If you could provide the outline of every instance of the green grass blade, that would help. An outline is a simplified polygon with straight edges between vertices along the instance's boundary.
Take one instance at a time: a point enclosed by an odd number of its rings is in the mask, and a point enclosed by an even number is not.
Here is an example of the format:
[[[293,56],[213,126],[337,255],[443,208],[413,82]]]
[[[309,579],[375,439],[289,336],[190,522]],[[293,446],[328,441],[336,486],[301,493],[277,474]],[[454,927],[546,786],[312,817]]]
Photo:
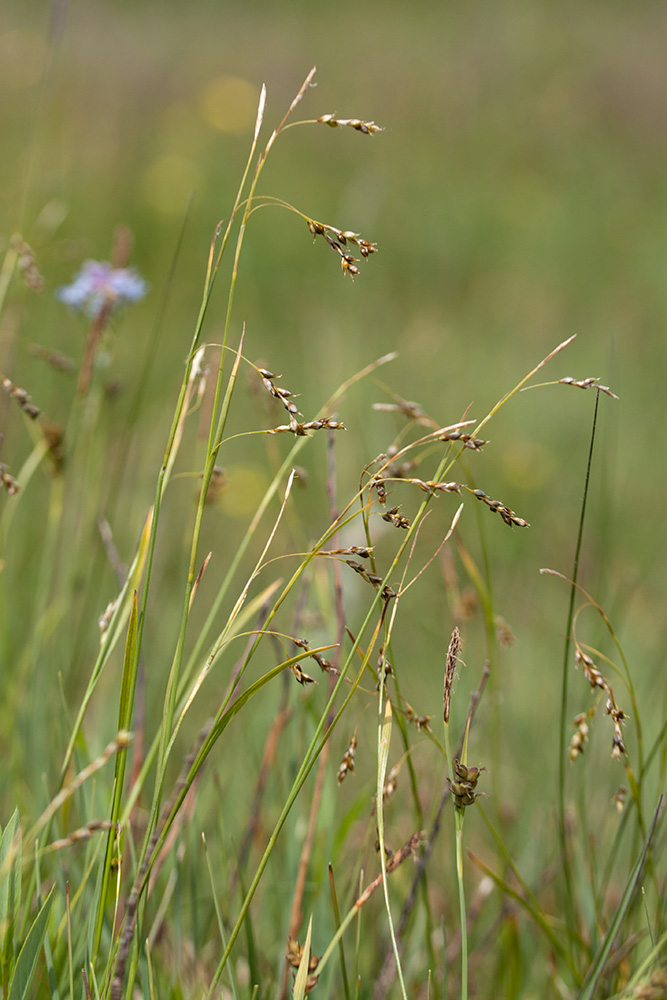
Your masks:
[[[107,892],[111,874],[111,865],[114,841],[121,810],[121,801],[127,751],[127,747],[123,747],[117,752],[115,765],[114,788],[110,820],[113,825],[108,834],[102,877],[93,945],[93,955],[97,953],[100,944]],[[137,638],[138,621],[137,604],[137,595],[135,590],[133,598],[127,636],[119,705],[118,728],[119,732],[128,729],[131,721],[134,694],[136,683],[138,659]]]
[[[295,980],[293,992],[293,1000],[304,1000],[308,978],[310,955],[310,947],[312,928],[312,914],[309,921],[307,934]]]
[[[10,985],[9,994],[9,1000],[24,1000],[28,997],[38,958],[46,932],[49,914],[53,900],[55,885],[51,890],[33,923],[19,954]]]
[[[643,867],[662,806],[663,797],[661,796],[650,827],[637,860],[628,879],[625,889],[609,927],[586,977],[583,985],[577,996],[576,1000],[589,1000],[593,997],[598,978],[602,972],[612,947],[615,938],[623,921],[640,878]]]

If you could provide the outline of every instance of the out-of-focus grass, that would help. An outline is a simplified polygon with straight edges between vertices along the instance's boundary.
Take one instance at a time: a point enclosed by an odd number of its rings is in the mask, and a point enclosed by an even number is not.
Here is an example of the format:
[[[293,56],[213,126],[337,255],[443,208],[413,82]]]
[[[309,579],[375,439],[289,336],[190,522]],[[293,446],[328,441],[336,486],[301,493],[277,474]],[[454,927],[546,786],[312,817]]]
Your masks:
[[[0,367],[27,388],[52,421],[63,420],[63,384],[75,377],[52,371],[27,350],[33,341],[79,359],[87,326],[52,296],[86,257],[108,257],[116,224],[127,224],[136,238],[131,261],[152,284],[151,296],[120,319],[109,377],[119,391],[104,402],[108,441],[97,470],[100,512],[106,512],[112,483],[105,476],[118,460],[125,471],[114,507],[114,535],[122,557],[128,558],[145,517],[200,293],[201,276],[213,226],[227,209],[246,155],[260,84],[267,82],[271,112],[283,109],[309,66],[316,62],[318,87],[303,100],[301,118],[329,112],[372,118],[387,130],[368,141],[348,130],[319,137],[316,130],[295,130],[281,138],[260,186],[320,219],[377,241],[380,251],[354,284],[342,278],[334,258],[297,217],[272,208],[254,217],[244,257],[233,328],[246,322],[250,358],[280,372],[309,416],[347,375],[379,355],[398,348],[401,360],[377,378],[445,424],[469,411],[478,418],[554,345],[576,331],[578,340],[551,368],[548,377],[600,375],[621,400],[603,400],[581,579],[609,611],[636,665],[639,694],[655,688],[664,640],[664,543],[658,507],[664,480],[659,457],[667,310],[666,76],[662,47],[667,16],[661,5],[516,3],[473,5],[345,3],[332,7],[299,2],[226,7],[213,4],[71,4],[61,25],[41,108],[38,99],[49,6],[6,4],[0,20],[0,234],[20,230],[34,248],[48,287],[27,313],[15,288],[0,329]],[[553,752],[536,774],[524,769],[528,725],[534,725],[555,750],[565,587],[537,575],[544,564],[569,572],[585,465],[593,394],[558,386],[521,395],[488,428],[493,447],[468,461],[478,486],[502,499],[534,525],[527,533],[486,524],[498,611],[506,617],[518,640],[501,658],[504,681],[516,696],[505,700],[506,758],[497,766],[506,787],[554,781]],[[397,661],[411,665],[402,691],[420,712],[438,712],[447,602],[437,562],[414,604],[416,628],[394,637]],[[337,439],[338,463],[349,493],[356,488],[359,467],[389,444],[403,421],[370,408],[392,398],[372,380],[355,388],[338,413],[352,432]],[[223,554],[228,536],[230,553],[265,484],[265,444],[242,439],[224,451],[230,488],[205,528]],[[95,643],[91,625],[117,587],[98,543],[92,511],[80,544],[91,546],[91,564],[81,570],[76,631],[50,650],[54,694],[58,669],[67,673],[72,654]],[[20,507],[7,557],[12,585],[30,608],[31,525],[46,516],[37,494]],[[164,601],[166,647],[178,631],[171,583],[183,554],[159,554],[157,601]],[[177,533],[196,496],[197,479],[174,480],[164,531]],[[15,469],[26,449],[19,422],[0,398],[4,460]],[[248,392],[230,431],[266,424],[264,401]],[[148,380],[134,409],[138,373],[163,301],[166,307]],[[312,485],[294,500],[305,511],[325,478],[324,448],[306,459]],[[486,654],[482,632],[470,630],[463,657],[476,670]],[[213,299],[206,339],[213,342],[225,319],[222,295]],[[120,456],[123,422],[133,420],[142,427],[142,440]],[[33,625],[28,615],[11,623],[15,649]],[[422,536],[435,547],[442,525],[432,518]],[[172,281],[167,280],[184,218],[185,230]],[[465,514],[472,524],[477,512],[469,501]]]

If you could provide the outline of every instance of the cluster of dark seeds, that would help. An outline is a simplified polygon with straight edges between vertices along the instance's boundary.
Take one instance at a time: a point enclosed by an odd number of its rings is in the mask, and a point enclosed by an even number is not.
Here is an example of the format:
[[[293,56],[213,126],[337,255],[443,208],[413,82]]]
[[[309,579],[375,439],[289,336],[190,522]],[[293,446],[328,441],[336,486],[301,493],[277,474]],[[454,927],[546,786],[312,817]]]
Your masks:
[[[356,731],[352,736],[343,757],[337,773],[337,783],[340,785],[348,774],[354,772],[354,761],[357,744]]]
[[[286,960],[291,967],[298,969],[300,965],[303,953],[303,949],[299,944],[298,940],[289,937],[288,940],[286,954]],[[319,976],[315,974],[319,961],[320,957],[311,953],[308,966],[309,975],[305,987],[305,993],[307,994],[311,992],[317,984]]]
[[[560,384],[566,384],[585,389],[594,388],[602,392],[615,399],[619,398],[609,387],[601,384],[599,377],[590,377],[580,380],[576,380],[572,377],[565,377],[557,381]]]
[[[585,676],[593,690],[600,689],[607,695],[605,714],[611,716],[614,726],[614,732],[612,740],[612,758],[619,760],[627,753],[623,738],[621,725],[629,718],[624,711],[617,706],[611,686],[599,670],[590,656],[577,644],[575,651],[575,666],[581,665]],[[574,760],[582,753],[587,738],[588,728],[586,714],[582,713],[576,717],[573,723],[576,729],[569,748],[570,759]]]
[[[461,494],[461,484],[454,482],[444,482],[426,481],[416,478],[411,478],[406,481],[418,486],[423,491],[432,495],[439,491],[442,492],[453,492]]]
[[[32,419],[36,419],[40,415],[41,410],[30,402],[31,398],[25,390],[17,386],[7,377],[3,377],[0,382],[3,389],[11,398],[15,399],[22,410]]]
[[[511,527],[515,525],[522,527],[529,527],[530,523],[519,517],[510,509],[500,501],[489,498],[485,492],[479,489],[471,490],[472,494],[483,502],[494,512],[498,512],[506,524]]]
[[[307,422],[299,422],[296,417],[302,415],[294,401],[296,394],[285,388],[274,383],[282,377],[271,372],[264,368],[257,368],[259,373],[266,388],[274,398],[280,401],[289,414],[289,424],[270,429],[267,433],[277,434],[282,433],[291,433],[297,436],[309,436],[309,432],[325,429],[336,430],[345,430],[344,424],[331,417],[325,417]]]
[[[473,804],[478,795],[475,791],[481,772],[484,768],[474,767],[468,767],[455,758],[454,763],[454,781],[448,780],[449,786],[457,808],[461,810]]]
[[[320,550],[318,554],[322,556],[353,555],[357,555],[362,558],[370,558],[374,547],[360,546],[348,546],[350,547],[331,550]]]
[[[406,529],[410,528],[410,520],[404,515],[400,514],[400,506],[395,506],[381,515],[383,520],[393,524],[396,527]]]
[[[383,648],[382,650],[381,648],[378,660],[378,680],[376,686],[376,691],[379,691],[383,682],[383,673],[384,675],[384,685],[386,686],[389,677],[394,676],[393,668],[389,660],[385,657]]]
[[[371,135],[384,130],[372,121],[365,121],[355,118],[345,119],[337,118],[335,114],[326,114],[321,116],[317,119],[317,123],[326,124],[333,128],[338,127],[349,127],[366,135]]]
[[[376,574],[370,573],[361,563],[346,558],[345,563],[349,566],[359,575],[377,589],[382,582],[382,577]],[[382,591],[382,599],[386,602],[396,597],[396,592],[386,584]]]
[[[395,793],[397,786],[398,776],[401,766],[399,762],[392,768],[388,775],[383,788],[383,803],[386,803]]]
[[[346,430],[345,425],[341,422],[336,420],[332,417],[324,417],[312,421],[301,423],[291,419],[289,425],[281,425],[275,428],[270,429],[267,433],[275,434],[282,433],[292,433],[296,436],[310,436],[309,432],[325,429],[336,430]]]
[[[409,723],[415,725],[418,731],[424,730],[431,733],[430,721],[432,716],[424,715],[418,715],[411,705],[404,700],[404,715]]]
[[[361,238],[358,234],[352,231],[342,231],[337,228],[311,219],[307,219],[308,228],[314,239],[321,235],[333,250],[339,255],[343,274],[349,274],[353,280],[359,272],[357,265],[358,258],[349,253],[347,248],[348,244],[356,246],[364,259],[368,259],[371,254],[377,252],[377,245]]]
[[[315,652],[310,652],[309,641],[303,638],[296,638],[292,640],[295,646],[308,652],[311,657],[316,661],[322,671],[326,673],[331,673],[338,675],[339,671],[325,658],[319,653]]]
[[[489,442],[458,431],[448,432],[438,436],[437,440],[444,441],[449,441],[462,443],[468,449],[479,451]]]

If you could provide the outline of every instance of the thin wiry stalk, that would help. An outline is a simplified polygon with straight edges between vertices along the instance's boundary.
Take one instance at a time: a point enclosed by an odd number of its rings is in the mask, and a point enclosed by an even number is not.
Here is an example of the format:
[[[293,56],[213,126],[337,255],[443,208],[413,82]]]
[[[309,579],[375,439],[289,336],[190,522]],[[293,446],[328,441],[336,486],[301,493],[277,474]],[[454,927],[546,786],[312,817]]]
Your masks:
[[[558,825],[561,862],[566,886],[566,902],[569,914],[568,920],[574,928],[577,923],[572,870],[567,841],[565,791],[565,771],[567,755],[567,716],[568,686],[571,633],[574,615],[574,607],[586,508],[589,487],[600,393],[596,393],[585,479],[573,562],[572,579],[566,626],[562,669],[560,718],[558,748],[559,769],[558,776]]]

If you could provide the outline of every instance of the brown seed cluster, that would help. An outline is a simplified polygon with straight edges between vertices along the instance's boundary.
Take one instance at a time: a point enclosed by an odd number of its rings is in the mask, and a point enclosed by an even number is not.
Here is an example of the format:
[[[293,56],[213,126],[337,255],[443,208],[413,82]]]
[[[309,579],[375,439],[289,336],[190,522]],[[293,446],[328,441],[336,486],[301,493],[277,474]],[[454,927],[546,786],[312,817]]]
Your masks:
[[[9,496],[15,496],[20,490],[20,485],[16,479],[7,471],[7,465],[0,463],[0,483]]]
[[[358,258],[349,253],[347,248],[349,244],[356,246],[364,259],[368,259],[371,254],[377,252],[377,245],[361,238],[359,234],[352,231],[342,231],[337,228],[311,219],[307,219],[307,226],[315,241],[318,236],[322,236],[328,244],[339,256],[342,269],[344,275],[349,274],[353,281],[360,271],[357,266]]]
[[[615,399],[619,398],[609,387],[601,384],[599,377],[590,377],[580,380],[576,380],[572,377],[565,377],[557,381],[560,384],[566,384],[585,389],[593,388]]]
[[[303,638],[293,638],[294,645],[308,652],[311,657],[317,662],[323,672],[339,675],[339,671],[325,658],[319,653],[310,651],[308,640]]]
[[[289,965],[298,970],[303,953],[303,949],[295,938],[288,937],[286,953],[286,959]],[[308,965],[309,976],[306,982],[305,990],[306,994],[310,993],[317,984],[319,976],[315,974],[319,961],[320,957],[311,953]]]
[[[492,499],[481,489],[470,490],[472,494],[484,503],[494,512],[498,512],[504,522],[509,526],[530,527],[529,523],[517,515],[509,508],[500,501]]]
[[[329,416],[306,422],[299,422],[296,417],[302,415],[294,401],[295,394],[286,388],[276,385],[275,381],[281,377],[264,368],[257,368],[264,385],[273,397],[280,401],[289,414],[289,424],[270,429],[267,433],[275,434],[282,433],[291,433],[297,436],[310,436],[310,432],[324,429],[337,430],[345,430],[344,424]]]
[[[396,791],[399,773],[401,766],[400,762],[392,768],[387,777],[383,787],[383,803],[385,803],[391,799]]]
[[[354,761],[357,744],[356,730],[352,736],[343,757],[337,773],[337,784],[341,785],[348,773],[354,773]]]
[[[387,685],[388,678],[394,676],[393,668],[389,660],[385,657],[383,648],[381,649],[378,659],[378,680],[376,686],[376,691],[379,691],[384,682],[385,687]]]
[[[585,676],[593,690],[599,689],[607,695],[605,714],[611,716],[614,727],[614,733],[612,739],[612,758],[619,760],[627,753],[622,734],[622,724],[627,720],[628,716],[617,704],[611,687],[606,679],[599,670],[590,656],[577,644],[575,651],[575,667],[581,665]],[[577,729],[570,745],[570,759],[574,760],[582,753],[588,732],[588,724],[583,721],[582,716],[577,716],[573,722]],[[595,708],[588,713],[587,718],[592,718]]]
[[[317,119],[317,123],[326,124],[333,128],[338,127],[349,127],[365,135],[371,135],[384,130],[372,121],[364,121],[357,118],[344,119],[336,117],[335,113],[322,115]]]
[[[488,440],[479,439],[459,431],[447,432],[437,437],[437,440],[444,441],[458,442],[464,445],[467,449],[478,451],[482,449],[485,445],[489,443]]]
[[[423,731],[431,732],[430,721],[432,716],[424,715],[418,715],[414,709],[405,701],[404,713],[406,718],[409,723],[415,725],[418,731],[425,730]]]
[[[362,546],[350,546],[345,548],[340,548],[332,550],[320,550],[317,555],[324,556],[351,555],[357,555],[361,558],[370,558],[374,547]]]
[[[459,759],[454,759],[454,781],[447,780],[457,808],[461,810],[473,804],[480,793],[475,791],[481,772],[485,768],[469,767],[461,763]]]
[[[39,408],[31,403],[29,394],[23,389],[17,386],[7,377],[2,377],[0,384],[5,392],[16,401],[29,418],[36,419],[41,412]]]
[[[461,495],[461,484],[454,482],[446,482],[426,481],[416,478],[411,478],[406,481],[418,486],[424,492],[434,495],[438,492],[453,492]]]
[[[381,515],[383,520],[393,524],[396,527],[406,529],[410,527],[410,520],[404,515],[400,514],[400,506],[395,506]]]
[[[376,574],[370,573],[362,564],[346,558],[345,563],[349,566],[359,575],[377,589],[382,582],[382,577]],[[397,596],[396,593],[390,586],[386,585],[382,591],[382,598],[386,603]]]

